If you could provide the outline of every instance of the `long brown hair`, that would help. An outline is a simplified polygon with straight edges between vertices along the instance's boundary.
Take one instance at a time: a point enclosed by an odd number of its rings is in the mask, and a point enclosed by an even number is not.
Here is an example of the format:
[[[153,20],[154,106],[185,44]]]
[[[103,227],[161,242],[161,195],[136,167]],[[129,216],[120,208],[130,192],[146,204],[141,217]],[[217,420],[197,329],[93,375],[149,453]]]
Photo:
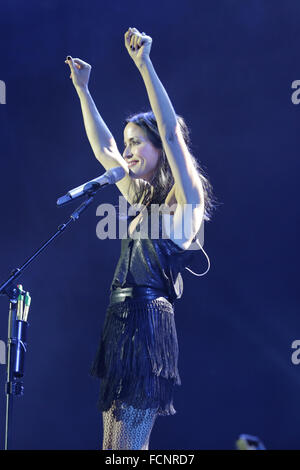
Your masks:
[[[150,141],[157,149],[161,150],[161,158],[159,159],[155,174],[150,183],[147,181],[140,179],[138,184],[133,178],[135,198],[134,196],[133,204],[141,203],[149,207],[150,204],[163,204],[168,194],[175,183],[168,160],[166,156],[160,136],[155,116],[152,111],[149,111],[131,115],[125,119],[125,123],[133,123],[139,126],[146,131],[146,134]],[[212,216],[212,211],[216,208],[217,202],[213,195],[213,188],[208,178],[203,169],[190,150],[190,133],[183,117],[179,115],[176,115],[184,140],[189,150],[193,164],[199,175],[203,186],[204,196],[204,220],[209,221]]]

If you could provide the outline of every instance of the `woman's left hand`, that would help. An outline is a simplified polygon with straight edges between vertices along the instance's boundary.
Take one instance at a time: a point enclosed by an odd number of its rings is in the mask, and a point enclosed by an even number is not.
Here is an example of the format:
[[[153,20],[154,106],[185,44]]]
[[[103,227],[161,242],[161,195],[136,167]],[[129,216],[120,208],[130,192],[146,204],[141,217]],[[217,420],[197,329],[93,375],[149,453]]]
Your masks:
[[[152,38],[144,33],[140,33],[136,28],[129,28],[125,35],[125,45],[128,52],[130,56],[133,60],[137,66],[142,64],[149,58],[152,42]]]

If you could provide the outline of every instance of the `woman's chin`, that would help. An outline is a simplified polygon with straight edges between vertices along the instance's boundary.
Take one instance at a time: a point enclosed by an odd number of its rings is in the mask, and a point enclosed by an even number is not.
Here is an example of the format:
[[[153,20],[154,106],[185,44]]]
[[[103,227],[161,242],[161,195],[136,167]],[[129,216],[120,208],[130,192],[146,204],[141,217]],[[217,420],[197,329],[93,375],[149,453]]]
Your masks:
[[[131,177],[135,179],[141,179],[148,182],[150,184],[154,177],[154,173],[152,171],[149,175],[149,171],[148,173],[143,172],[141,169],[136,168],[135,170],[134,166],[132,169],[131,167]]]

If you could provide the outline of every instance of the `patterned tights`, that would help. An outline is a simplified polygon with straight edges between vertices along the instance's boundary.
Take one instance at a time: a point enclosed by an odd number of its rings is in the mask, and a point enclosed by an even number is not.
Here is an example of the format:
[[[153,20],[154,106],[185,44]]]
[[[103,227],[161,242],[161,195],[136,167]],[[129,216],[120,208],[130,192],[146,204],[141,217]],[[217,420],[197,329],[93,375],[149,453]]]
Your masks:
[[[102,414],[103,420],[103,441],[102,450],[148,450],[149,446],[149,439],[157,414],[157,409],[138,409],[116,400],[108,411],[104,411]]]

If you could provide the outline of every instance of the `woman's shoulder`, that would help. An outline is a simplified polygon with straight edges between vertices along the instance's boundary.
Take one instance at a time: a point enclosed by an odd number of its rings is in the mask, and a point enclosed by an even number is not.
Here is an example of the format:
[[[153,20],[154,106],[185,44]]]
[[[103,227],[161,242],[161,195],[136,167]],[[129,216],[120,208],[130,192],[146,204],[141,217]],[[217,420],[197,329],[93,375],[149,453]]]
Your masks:
[[[166,238],[170,240],[175,247],[184,252],[190,250],[200,250],[203,244],[202,235],[204,228],[204,220],[201,221],[201,211],[196,212],[195,210],[189,210],[189,208],[179,209],[176,211],[177,207],[172,207],[172,211],[162,212],[161,217],[162,229]],[[195,227],[199,230],[195,233]]]

